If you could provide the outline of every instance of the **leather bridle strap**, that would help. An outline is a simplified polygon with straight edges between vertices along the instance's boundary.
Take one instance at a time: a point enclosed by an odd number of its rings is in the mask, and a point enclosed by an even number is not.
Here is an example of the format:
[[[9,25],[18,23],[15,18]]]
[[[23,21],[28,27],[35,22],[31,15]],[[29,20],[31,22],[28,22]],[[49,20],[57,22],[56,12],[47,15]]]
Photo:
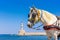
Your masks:
[[[45,19],[43,17],[43,10],[41,10],[40,14],[41,12],[40,17],[41,22],[43,18],[44,22],[45,23],[46,23]]]

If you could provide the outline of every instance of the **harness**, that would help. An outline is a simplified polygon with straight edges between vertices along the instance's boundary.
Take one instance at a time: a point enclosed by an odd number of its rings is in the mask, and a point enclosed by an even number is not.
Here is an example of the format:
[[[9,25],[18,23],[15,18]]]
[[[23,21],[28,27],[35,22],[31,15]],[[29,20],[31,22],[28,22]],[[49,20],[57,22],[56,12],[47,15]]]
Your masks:
[[[49,25],[42,27],[46,30],[49,30],[51,28],[55,28],[59,30],[60,30],[60,27],[59,27],[55,25],[52,25],[57,22],[58,21],[55,22],[51,25]],[[42,18],[46,24],[45,18],[44,20],[43,16],[43,10],[41,10],[41,17],[39,18]]]
[[[40,21],[42,19],[44,20],[44,23],[46,23],[45,19],[43,18],[43,10],[41,10],[41,12],[40,12],[41,14],[40,14]],[[39,26],[31,29],[35,29],[35,30],[42,30],[38,28],[44,25],[43,24],[39,25]],[[49,25],[49,27],[48,26],[45,26],[43,27],[44,29],[48,27],[48,28],[53,28],[54,27],[54,25],[53,26]],[[57,28],[57,25],[56,28]],[[55,22],[56,23],[56,22]],[[54,23],[53,23],[54,24]],[[51,27],[50,26],[51,26]],[[45,27],[45,28],[44,27]]]

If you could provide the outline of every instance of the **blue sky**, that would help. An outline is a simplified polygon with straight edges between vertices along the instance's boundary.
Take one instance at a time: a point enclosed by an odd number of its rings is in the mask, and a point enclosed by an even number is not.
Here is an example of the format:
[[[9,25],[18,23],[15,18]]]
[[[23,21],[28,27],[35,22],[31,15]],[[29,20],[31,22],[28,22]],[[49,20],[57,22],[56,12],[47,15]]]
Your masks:
[[[37,30],[29,29],[27,26],[27,22],[29,10],[29,7],[32,7],[33,5],[39,9],[47,10],[48,11],[58,16],[60,16],[60,0],[0,0],[0,34],[17,34],[20,29],[20,23],[23,22],[24,24],[24,29],[28,32],[32,32],[43,31],[43,29],[41,30]],[[35,25],[37,25],[41,24],[39,23],[37,24]]]

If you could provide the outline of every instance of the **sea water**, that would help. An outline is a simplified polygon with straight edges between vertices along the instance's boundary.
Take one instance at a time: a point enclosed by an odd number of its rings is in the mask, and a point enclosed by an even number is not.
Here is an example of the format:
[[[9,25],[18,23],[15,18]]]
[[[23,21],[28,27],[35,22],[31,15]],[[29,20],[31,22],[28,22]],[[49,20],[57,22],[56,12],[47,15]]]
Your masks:
[[[0,40],[47,40],[47,36],[38,36],[40,35],[32,36],[21,36],[8,34],[1,34],[0,36]],[[53,38],[51,39],[53,40]]]

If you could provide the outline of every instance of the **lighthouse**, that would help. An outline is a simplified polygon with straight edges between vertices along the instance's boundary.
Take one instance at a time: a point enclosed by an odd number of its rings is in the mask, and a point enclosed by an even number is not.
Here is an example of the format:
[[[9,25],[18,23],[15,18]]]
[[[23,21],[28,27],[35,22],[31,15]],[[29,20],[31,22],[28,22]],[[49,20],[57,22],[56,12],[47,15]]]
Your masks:
[[[18,35],[25,35],[25,31],[23,27],[24,27],[23,23],[20,24],[20,29],[18,33]]]

